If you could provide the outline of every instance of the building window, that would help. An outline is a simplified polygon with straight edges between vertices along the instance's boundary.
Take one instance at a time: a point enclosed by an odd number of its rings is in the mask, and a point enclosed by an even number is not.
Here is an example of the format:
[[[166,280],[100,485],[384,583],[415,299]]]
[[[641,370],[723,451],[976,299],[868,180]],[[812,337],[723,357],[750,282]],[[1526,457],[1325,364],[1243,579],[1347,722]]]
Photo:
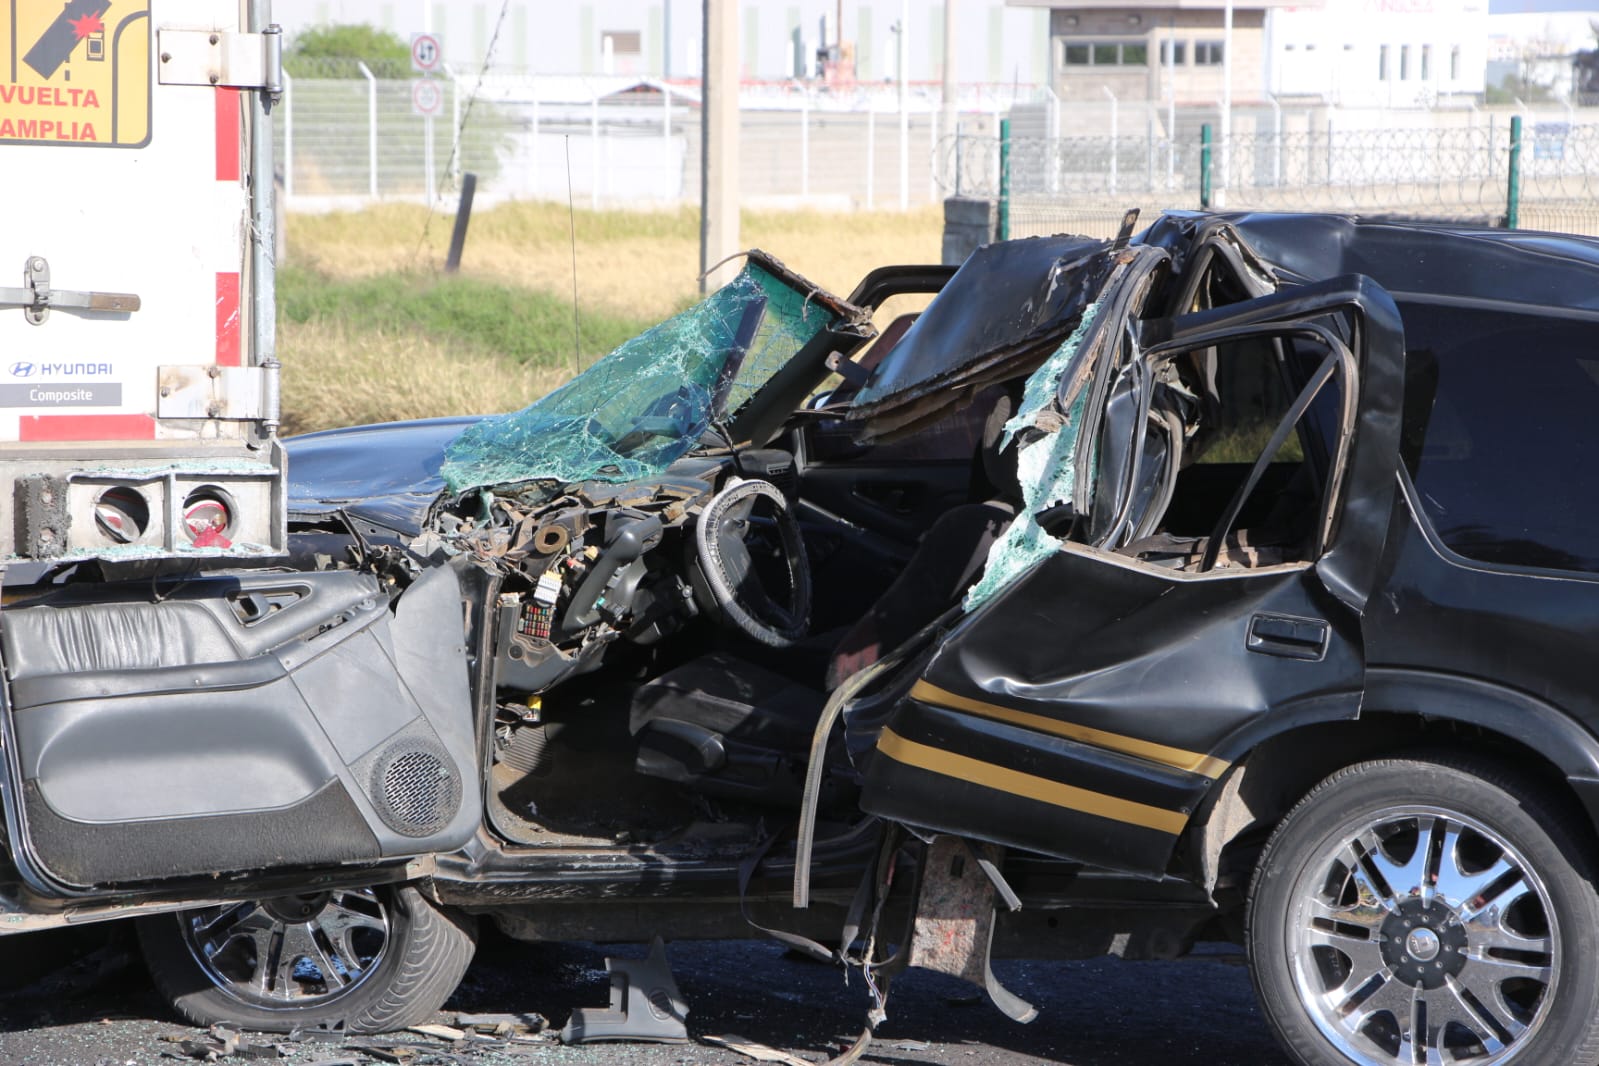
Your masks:
[[[1219,65],[1223,63],[1223,43],[1219,41],[1203,41],[1194,43],[1194,65]]]
[[[1186,42],[1180,41],[1164,41],[1161,43],[1160,60],[1162,65],[1182,65],[1186,63]]]
[[[1068,66],[1146,66],[1148,62],[1148,47],[1143,41],[1102,41],[1082,44],[1070,43],[1064,45],[1064,63]]]
[[[1381,45],[1379,48],[1379,70],[1378,75],[1379,79],[1384,81],[1389,80],[1389,45]]]
[[[637,31],[609,31],[602,34],[602,40],[609,41],[611,51],[615,56],[637,56],[642,54],[641,41],[641,33]]]
[[[1411,50],[1409,45],[1402,45],[1400,49],[1399,75],[1401,81],[1410,79],[1410,52]]]
[[[1430,80],[1431,76],[1431,45],[1422,45],[1420,51],[1420,64],[1419,75],[1421,80],[1426,81]]]
[[[1450,62],[1450,76],[1451,80],[1458,81],[1460,77],[1460,50],[1459,46],[1454,46],[1451,51]]]

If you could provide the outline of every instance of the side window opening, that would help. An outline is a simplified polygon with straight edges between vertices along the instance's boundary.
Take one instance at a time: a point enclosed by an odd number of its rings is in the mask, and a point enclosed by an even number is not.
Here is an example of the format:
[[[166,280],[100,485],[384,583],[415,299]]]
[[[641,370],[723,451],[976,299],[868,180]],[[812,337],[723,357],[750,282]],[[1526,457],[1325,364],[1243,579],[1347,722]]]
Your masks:
[[[1308,389],[1328,357],[1328,347],[1312,338],[1249,337],[1156,360],[1136,472],[1131,479],[1129,518],[1124,529],[1105,546],[1146,562],[1189,571],[1259,567],[1313,559],[1325,529],[1326,493],[1331,457],[1336,456],[1344,376],[1336,370],[1311,394]],[[1286,437],[1269,457],[1263,454],[1297,403],[1301,407]],[[1219,528],[1235,505],[1240,509],[1225,528]]]
[[[1599,477],[1591,460],[1593,412],[1599,408],[1599,360],[1593,341],[1599,324],[1589,318],[1537,308],[1439,306],[1413,301],[1403,304],[1407,350],[1401,458],[1415,486],[1423,517],[1445,545],[1458,554],[1482,563],[1599,574],[1599,544],[1592,533],[1599,524]]]

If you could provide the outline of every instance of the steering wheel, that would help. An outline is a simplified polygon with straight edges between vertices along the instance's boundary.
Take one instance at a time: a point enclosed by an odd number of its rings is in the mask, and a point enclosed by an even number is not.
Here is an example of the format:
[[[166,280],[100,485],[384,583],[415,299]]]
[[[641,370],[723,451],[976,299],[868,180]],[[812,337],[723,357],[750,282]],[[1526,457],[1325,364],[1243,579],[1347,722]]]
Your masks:
[[[756,641],[775,647],[788,647],[804,637],[808,630],[811,592],[809,565],[799,526],[782,492],[767,481],[732,479],[698,515],[695,531],[697,561],[722,619]],[[762,583],[746,541],[752,522],[752,513],[759,500],[767,501],[775,513],[775,526],[781,542],[789,593],[787,606],[772,598]]]

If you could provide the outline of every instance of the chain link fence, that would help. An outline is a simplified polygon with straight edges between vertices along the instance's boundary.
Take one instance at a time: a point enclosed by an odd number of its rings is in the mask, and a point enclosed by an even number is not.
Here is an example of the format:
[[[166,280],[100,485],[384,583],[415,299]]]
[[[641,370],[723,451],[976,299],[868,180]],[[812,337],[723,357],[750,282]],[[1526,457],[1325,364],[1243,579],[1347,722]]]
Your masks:
[[[699,198],[700,134],[698,84],[654,80],[504,76],[435,79],[440,98],[432,124],[414,112],[415,80],[377,77],[358,65],[289,78],[274,128],[286,206],[296,209],[348,208],[379,200],[416,200],[451,195],[464,171],[477,174],[479,200],[556,199],[596,208],[697,203]],[[941,196],[931,165],[938,121],[936,106],[919,97],[902,113],[882,91],[843,96],[791,91],[747,94],[740,117],[740,167],[744,201],[750,205],[863,209],[922,206]]]
[[[744,203],[753,206],[859,209],[916,207],[953,195],[1000,199],[1002,174],[1009,172],[1005,214],[1011,236],[1060,232],[1113,235],[1130,206],[1149,216],[1163,209],[1212,207],[1233,210],[1331,210],[1463,220],[1599,235],[1599,117],[1577,107],[1560,112],[1237,109],[1224,143],[1219,112],[1148,104],[1064,105],[1043,90],[1017,87],[1007,100],[991,86],[962,86],[958,134],[940,136],[939,93],[925,86],[901,99],[892,86],[875,84],[834,91],[794,82],[746,85],[741,92],[740,163]],[[432,122],[417,114],[418,82],[393,69],[324,61],[288,79],[275,128],[285,203],[290,209],[344,208],[387,199],[452,198],[464,171],[478,174],[480,200],[568,199],[592,208],[698,203],[700,155],[699,85],[691,80],[510,75],[436,78]],[[998,134],[1007,115],[1011,136]]]

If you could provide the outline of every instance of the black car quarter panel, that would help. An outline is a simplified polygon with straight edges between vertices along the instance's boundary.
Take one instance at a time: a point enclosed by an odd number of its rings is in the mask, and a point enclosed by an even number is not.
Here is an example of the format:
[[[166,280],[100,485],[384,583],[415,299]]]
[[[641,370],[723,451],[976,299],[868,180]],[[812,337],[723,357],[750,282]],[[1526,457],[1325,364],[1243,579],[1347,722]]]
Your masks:
[[[46,884],[85,886],[226,871],[382,859],[460,844],[474,831],[480,804],[471,776],[474,763],[464,661],[460,649],[460,603],[454,571],[441,568],[412,588],[403,617],[395,619],[375,578],[357,573],[216,575],[155,587],[144,581],[80,596],[70,588],[0,615],[9,693],[10,770],[23,802],[11,815]]]
[[[952,634],[880,736],[867,769],[863,806],[874,813],[930,828],[958,831],[1112,868],[1151,873],[1163,869],[1178,835],[1214,780],[1258,739],[1291,722],[1352,717],[1359,711],[1363,667],[1358,620],[1321,582],[1310,565],[1281,566],[1243,573],[1186,575],[1069,544],[970,615]]]

